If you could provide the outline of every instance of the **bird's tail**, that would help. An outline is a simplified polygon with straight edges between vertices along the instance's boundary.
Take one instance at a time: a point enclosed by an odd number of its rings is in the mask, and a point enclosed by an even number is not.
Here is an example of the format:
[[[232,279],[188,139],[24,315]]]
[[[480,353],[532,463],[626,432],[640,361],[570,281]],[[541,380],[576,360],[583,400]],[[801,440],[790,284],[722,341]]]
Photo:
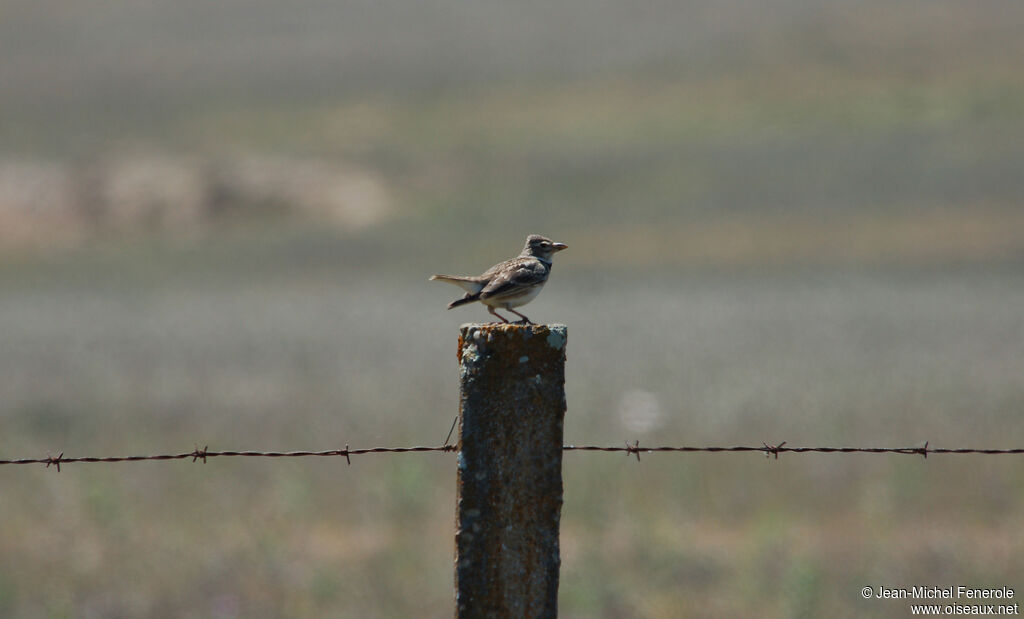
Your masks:
[[[447,275],[435,274],[428,279],[431,281],[442,281],[456,285],[464,289],[470,294],[476,294],[482,289],[484,284],[478,278]]]
[[[447,309],[452,309],[459,306],[474,302],[479,300],[479,295],[467,293],[463,298],[454,301],[450,303],[447,307]]]

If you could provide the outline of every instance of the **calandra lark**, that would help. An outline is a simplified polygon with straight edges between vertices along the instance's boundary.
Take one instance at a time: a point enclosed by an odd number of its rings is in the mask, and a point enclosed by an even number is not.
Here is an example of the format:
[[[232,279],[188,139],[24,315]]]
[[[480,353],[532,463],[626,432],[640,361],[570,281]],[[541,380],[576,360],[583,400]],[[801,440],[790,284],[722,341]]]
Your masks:
[[[568,247],[564,244],[555,242],[541,235],[529,235],[522,251],[518,257],[495,265],[479,276],[471,277],[444,275],[432,275],[429,280],[445,281],[459,286],[467,291],[463,297],[449,304],[448,309],[478,301],[488,306],[488,311],[505,323],[510,322],[496,311],[496,307],[508,310],[521,318],[523,323],[533,324],[526,316],[511,308],[526,305],[535,298],[548,279],[552,266],[552,255]]]

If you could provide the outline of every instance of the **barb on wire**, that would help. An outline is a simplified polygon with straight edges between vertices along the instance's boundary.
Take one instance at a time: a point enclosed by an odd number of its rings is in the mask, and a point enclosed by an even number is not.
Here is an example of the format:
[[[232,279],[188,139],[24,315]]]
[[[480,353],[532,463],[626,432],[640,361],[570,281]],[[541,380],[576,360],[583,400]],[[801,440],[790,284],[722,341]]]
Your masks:
[[[48,468],[52,465],[55,465],[58,472],[60,472],[61,468],[61,463],[63,456],[63,451],[56,458],[49,456],[45,459],[46,464],[46,468]]]
[[[776,460],[778,459],[779,451],[783,448],[787,441],[783,441],[777,446],[767,444],[766,442],[761,442],[764,446],[765,452],[766,457],[773,455]]]
[[[922,455],[926,460],[929,454],[969,454],[992,455],[1024,454],[1024,448],[998,449],[958,448],[931,448],[929,441],[920,447],[788,447],[786,440],[775,445],[764,442],[760,446],[641,446],[637,439],[620,446],[581,445],[568,444],[563,446],[563,451],[617,452],[636,457],[639,463],[641,453],[690,452],[718,453],[727,452],[758,452],[777,459],[781,453],[852,453]],[[44,464],[46,468],[54,466],[59,473],[63,463],[106,463],[192,459],[193,463],[201,460],[205,465],[208,458],[221,457],[257,457],[280,458],[311,457],[345,457],[347,465],[351,465],[351,456],[379,453],[456,452],[458,445],[448,443],[447,438],[445,444],[438,446],[382,447],[351,449],[347,443],[344,449],[320,451],[267,452],[261,451],[210,451],[207,445],[201,449],[196,446],[192,451],[174,454],[109,457],[65,457],[63,451],[56,456],[48,455],[44,458],[14,459],[0,459],[0,465],[11,464]]]

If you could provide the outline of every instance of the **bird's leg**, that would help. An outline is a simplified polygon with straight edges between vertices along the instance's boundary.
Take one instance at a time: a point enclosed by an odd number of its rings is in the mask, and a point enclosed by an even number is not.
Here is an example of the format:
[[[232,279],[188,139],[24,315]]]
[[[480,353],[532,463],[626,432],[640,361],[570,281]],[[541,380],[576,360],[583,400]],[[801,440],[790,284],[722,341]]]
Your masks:
[[[519,322],[525,324],[535,324],[529,320],[526,316],[516,311],[510,307],[506,307],[505,309],[515,314],[521,318],[521,320],[516,322]]]
[[[500,319],[502,323],[506,323],[506,325],[509,321],[504,317],[497,313],[493,307],[489,306],[487,306],[488,308],[488,312],[494,315]]]

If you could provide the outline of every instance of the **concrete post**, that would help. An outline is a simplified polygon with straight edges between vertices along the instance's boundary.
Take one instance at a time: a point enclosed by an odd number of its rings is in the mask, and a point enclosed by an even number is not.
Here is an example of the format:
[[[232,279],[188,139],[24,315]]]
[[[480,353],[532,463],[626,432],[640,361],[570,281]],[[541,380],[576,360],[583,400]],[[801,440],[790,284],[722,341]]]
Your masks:
[[[559,574],[559,523],[562,500],[561,468],[565,409],[564,374],[567,330],[564,325],[463,324],[459,341],[461,384],[459,431],[455,575],[457,619],[490,617],[511,618],[556,617]]]

